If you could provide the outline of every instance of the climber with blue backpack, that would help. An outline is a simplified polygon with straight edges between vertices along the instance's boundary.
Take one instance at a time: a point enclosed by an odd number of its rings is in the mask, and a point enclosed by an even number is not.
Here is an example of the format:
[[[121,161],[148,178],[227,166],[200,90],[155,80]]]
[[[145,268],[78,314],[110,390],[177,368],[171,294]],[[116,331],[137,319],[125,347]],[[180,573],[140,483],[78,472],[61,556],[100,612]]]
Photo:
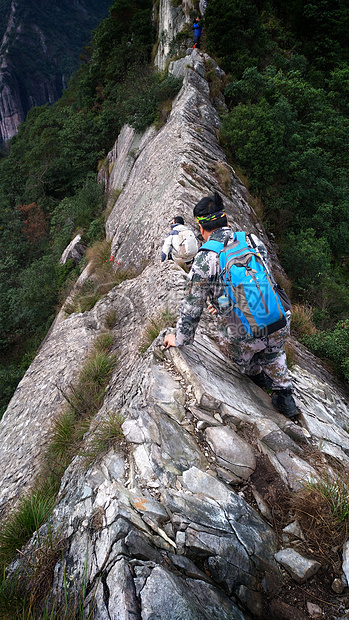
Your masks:
[[[168,334],[163,342],[166,348],[191,344],[207,299],[210,301],[209,312],[217,315],[219,337],[229,356],[237,365],[241,373],[249,376],[259,387],[272,389],[272,405],[288,418],[293,418],[299,414],[292,393],[293,389],[287,368],[284,346],[290,328],[290,303],[283,289],[277,285],[271,274],[265,245],[254,235],[247,235],[243,231],[233,232],[229,226],[221,197],[216,193],[200,200],[194,208],[194,216],[197,220],[204,242],[195,258],[188,279],[175,334]]]

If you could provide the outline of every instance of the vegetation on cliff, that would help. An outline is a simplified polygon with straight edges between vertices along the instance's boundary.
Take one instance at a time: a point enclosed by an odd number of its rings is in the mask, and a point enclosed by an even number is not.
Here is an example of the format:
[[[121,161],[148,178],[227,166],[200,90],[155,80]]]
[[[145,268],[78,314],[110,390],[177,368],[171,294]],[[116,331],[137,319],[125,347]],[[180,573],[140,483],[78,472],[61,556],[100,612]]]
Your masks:
[[[349,218],[348,179],[349,145],[349,82],[348,47],[349,8],[338,0],[313,3],[306,0],[284,3],[277,0],[210,0],[205,15],[206,45],[209,52],[214,54],[231,79],[225,93],[229,111],[222,120],[221,139],[234,164],[238,166],[248,178],[251,192],[263,206],[262,219],[268,231],[274,234],[280,249],[280,259],[292,283],[292,299],[313,308],[312,317],[318,332],[307,336],[307,343],[317,353],[325,354],[349,381],[349,341],[347,317],[349,309],[348,274]],[[326,342],[326,347],[320,347],[320,341]]]
[[[122,0],[114,0],[109,15],[96,30],[89,50],[79,70],[72,79],[62,98],[53,106],[45,106],[32,109],[11,142],[8,156],[0,161],[0,237],[3,250],[0,260],[0,342],[2,354],[0,360],[0,407],[3,411],[17,383],[30,362],[53,317],[60,298],[59,293],[73,265],[59,266],[58,261],[63,250],[77,231],[82,232],[84,241],[89,245],[104,236],[104,208],[103,189],[96,184],[97,165],[112,146],[123,124],[127,122],[138,130],[142,130],[157,119],[162,103],[173,97],[180,87],[180,80],[158,75],[152,71],[150,64],[155,33],[151,18],[153,3],[149,0],[137,0],[131,4]]]

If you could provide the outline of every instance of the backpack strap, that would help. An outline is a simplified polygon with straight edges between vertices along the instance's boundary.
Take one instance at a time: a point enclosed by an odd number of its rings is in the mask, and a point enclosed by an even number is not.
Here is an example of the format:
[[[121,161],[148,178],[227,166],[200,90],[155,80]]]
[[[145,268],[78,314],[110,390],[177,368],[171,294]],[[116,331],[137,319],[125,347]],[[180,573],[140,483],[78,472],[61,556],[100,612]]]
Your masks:
[[[238,243],[244,246],[246,245],[247,247],[246,234],[244,231],[236,231],[238,232],[234,232],[234,241],[238,241]]]
[[[216,252],[218,254],[226,245],[228,241],[228,243],[232,241],[231,236],[230,238],[228,234],[224,243],[214,240],[209,240],[202,245],[198,250],[208,250]],[[247,246],[246,235],[244,231],[234,232],[233,240],[243,247],[243,246]]]
[[[219,252],[223,249],[224,245],[223,243],[215,240],[209,240],[203,244],[199,249],[199,251],[204,250],[214,251],[215,253],[219,254]]]

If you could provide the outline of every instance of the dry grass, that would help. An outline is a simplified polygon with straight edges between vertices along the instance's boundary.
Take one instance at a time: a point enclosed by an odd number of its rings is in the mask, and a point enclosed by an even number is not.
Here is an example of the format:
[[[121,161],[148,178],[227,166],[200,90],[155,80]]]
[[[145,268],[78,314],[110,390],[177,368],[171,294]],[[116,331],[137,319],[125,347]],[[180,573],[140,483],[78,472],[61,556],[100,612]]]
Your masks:
[[[220,187],[225,194],[229,194],[231,185],[231,171],[227,165],[223,162],[217,162],[215,165],[215,176],[218,182]]]
[[[313,310],[311,307],[303,305],[292,305],[291,329],[298,337],[306,335],[313,335],[316,333],[316,329],[312,319],[313,315]]]
[[[289,340],[285,344],[286,361],[288,369],[292,369],[296,364],[297,362],[296,358],[295,349],[293,345]]]
[[[348,536],[349,516],[349,476],[338,464],[338,471],[330,474],[325,468],[319,479],[308,482],[294,495],[291,501],[291,506],[300,525],[306,539],[306,543],[318,558],[326,560],[334,565],[338,560],[337,548],[341,549]]]
[[[292,500],[292,507],[295,513],[295,517],[299,523],[306,540],[307,545],[320,560],[325,558],[329,562],[335,561],[333,549],[337,546],[342,546],[347,536],[347,528],[334,522],[329,503],[326,500],[320,493],[313,489],[305,488]]]
[[[110,269],[109,260],[111,252],[111,243],[106,240],[104,240],[94,244],[93,246],[87,249],[86,254],[87,259],[90,266],[90,271],[94,273],[102,269],[103,270]]]
[[[259,220],[262,221],[264,220],[264,206],[260,197],[259,196],[255,197],[256,196],[249,195],[249,203],[255,212]],[[239,177],[240,179],[240,175],[238,175]]]
[[[58,617],[48,612],[46,603],[51,589],[54,575],[54,568],[66,545],[65,539],[58,533],[54,533],[48,527],[44,535],[37,534],[31,542],[19,556],[15,572],[11,571],[5,576],[0,584],[0,617],[9,620],[23,618],[30,620],[38,617],[45,619]]]
[[[66,302],[63,308],[65,313],[68,315],[75,313],[82,313],[91,310],[97,302],[101,297],[100,292],[96,291],[94,282],[91,280],[87,280],[81,285],[76,286],[74,295],[71,301]]]
[[[157,131],[158,130],[162,128],[165,124],[171,112],[172,108],[173,99],[172,98],[166,100],[162,102],[158,111],[157,118],[154,124]]]
[[[22,557],[22,563],[25,573],[29,591],[29,607],[35,607],[46,598],[52,585],[54,573],[54,568],[65,547],[66,543],[65,538],[53,533],[49,531],[45,538],[39,536],[33,545],[32,543],[30,551],[25,553]]]
[[[104,324],[106,328],[110,330],[114,328],[116,324],[117,320],[117,318],[116,313],[114,309],[112,309],[105,315],[104,320]]]
[[[75,286],[75,293],[72,299],[66,302],[63,308],[65,313],[69,315],[73,313],[84,312],[91,310],[97,302],[116,286],[128,279],[132,279],[138,276],[146,266],[146,262],[139,264],[137,270],[125,269],[114,258],[110,256],[111,248],[110,242],[104,240],[95,244],[87,250],[86,255],[89,264],[90,272],[89,278],[79,285]]]

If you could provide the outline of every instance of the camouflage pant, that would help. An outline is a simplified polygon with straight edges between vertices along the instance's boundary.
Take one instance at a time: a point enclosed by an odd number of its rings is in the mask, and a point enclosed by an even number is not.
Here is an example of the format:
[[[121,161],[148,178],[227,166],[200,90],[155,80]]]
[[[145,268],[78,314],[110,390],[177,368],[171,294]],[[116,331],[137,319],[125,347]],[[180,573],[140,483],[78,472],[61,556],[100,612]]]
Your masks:
[[[289,324],[287,326],[268,336],[261,338],[248,337],[242,340],[234,340],[230,339],[228,344],[226,339],[221,341],[230,358],[237,364],[241,373],[251,376],[256,375],[263,371],[273,380],[273,388],[277,389],[292,388],[292,384],[287,370],[286,357],[284,346],[286,339],[289,334]]]

